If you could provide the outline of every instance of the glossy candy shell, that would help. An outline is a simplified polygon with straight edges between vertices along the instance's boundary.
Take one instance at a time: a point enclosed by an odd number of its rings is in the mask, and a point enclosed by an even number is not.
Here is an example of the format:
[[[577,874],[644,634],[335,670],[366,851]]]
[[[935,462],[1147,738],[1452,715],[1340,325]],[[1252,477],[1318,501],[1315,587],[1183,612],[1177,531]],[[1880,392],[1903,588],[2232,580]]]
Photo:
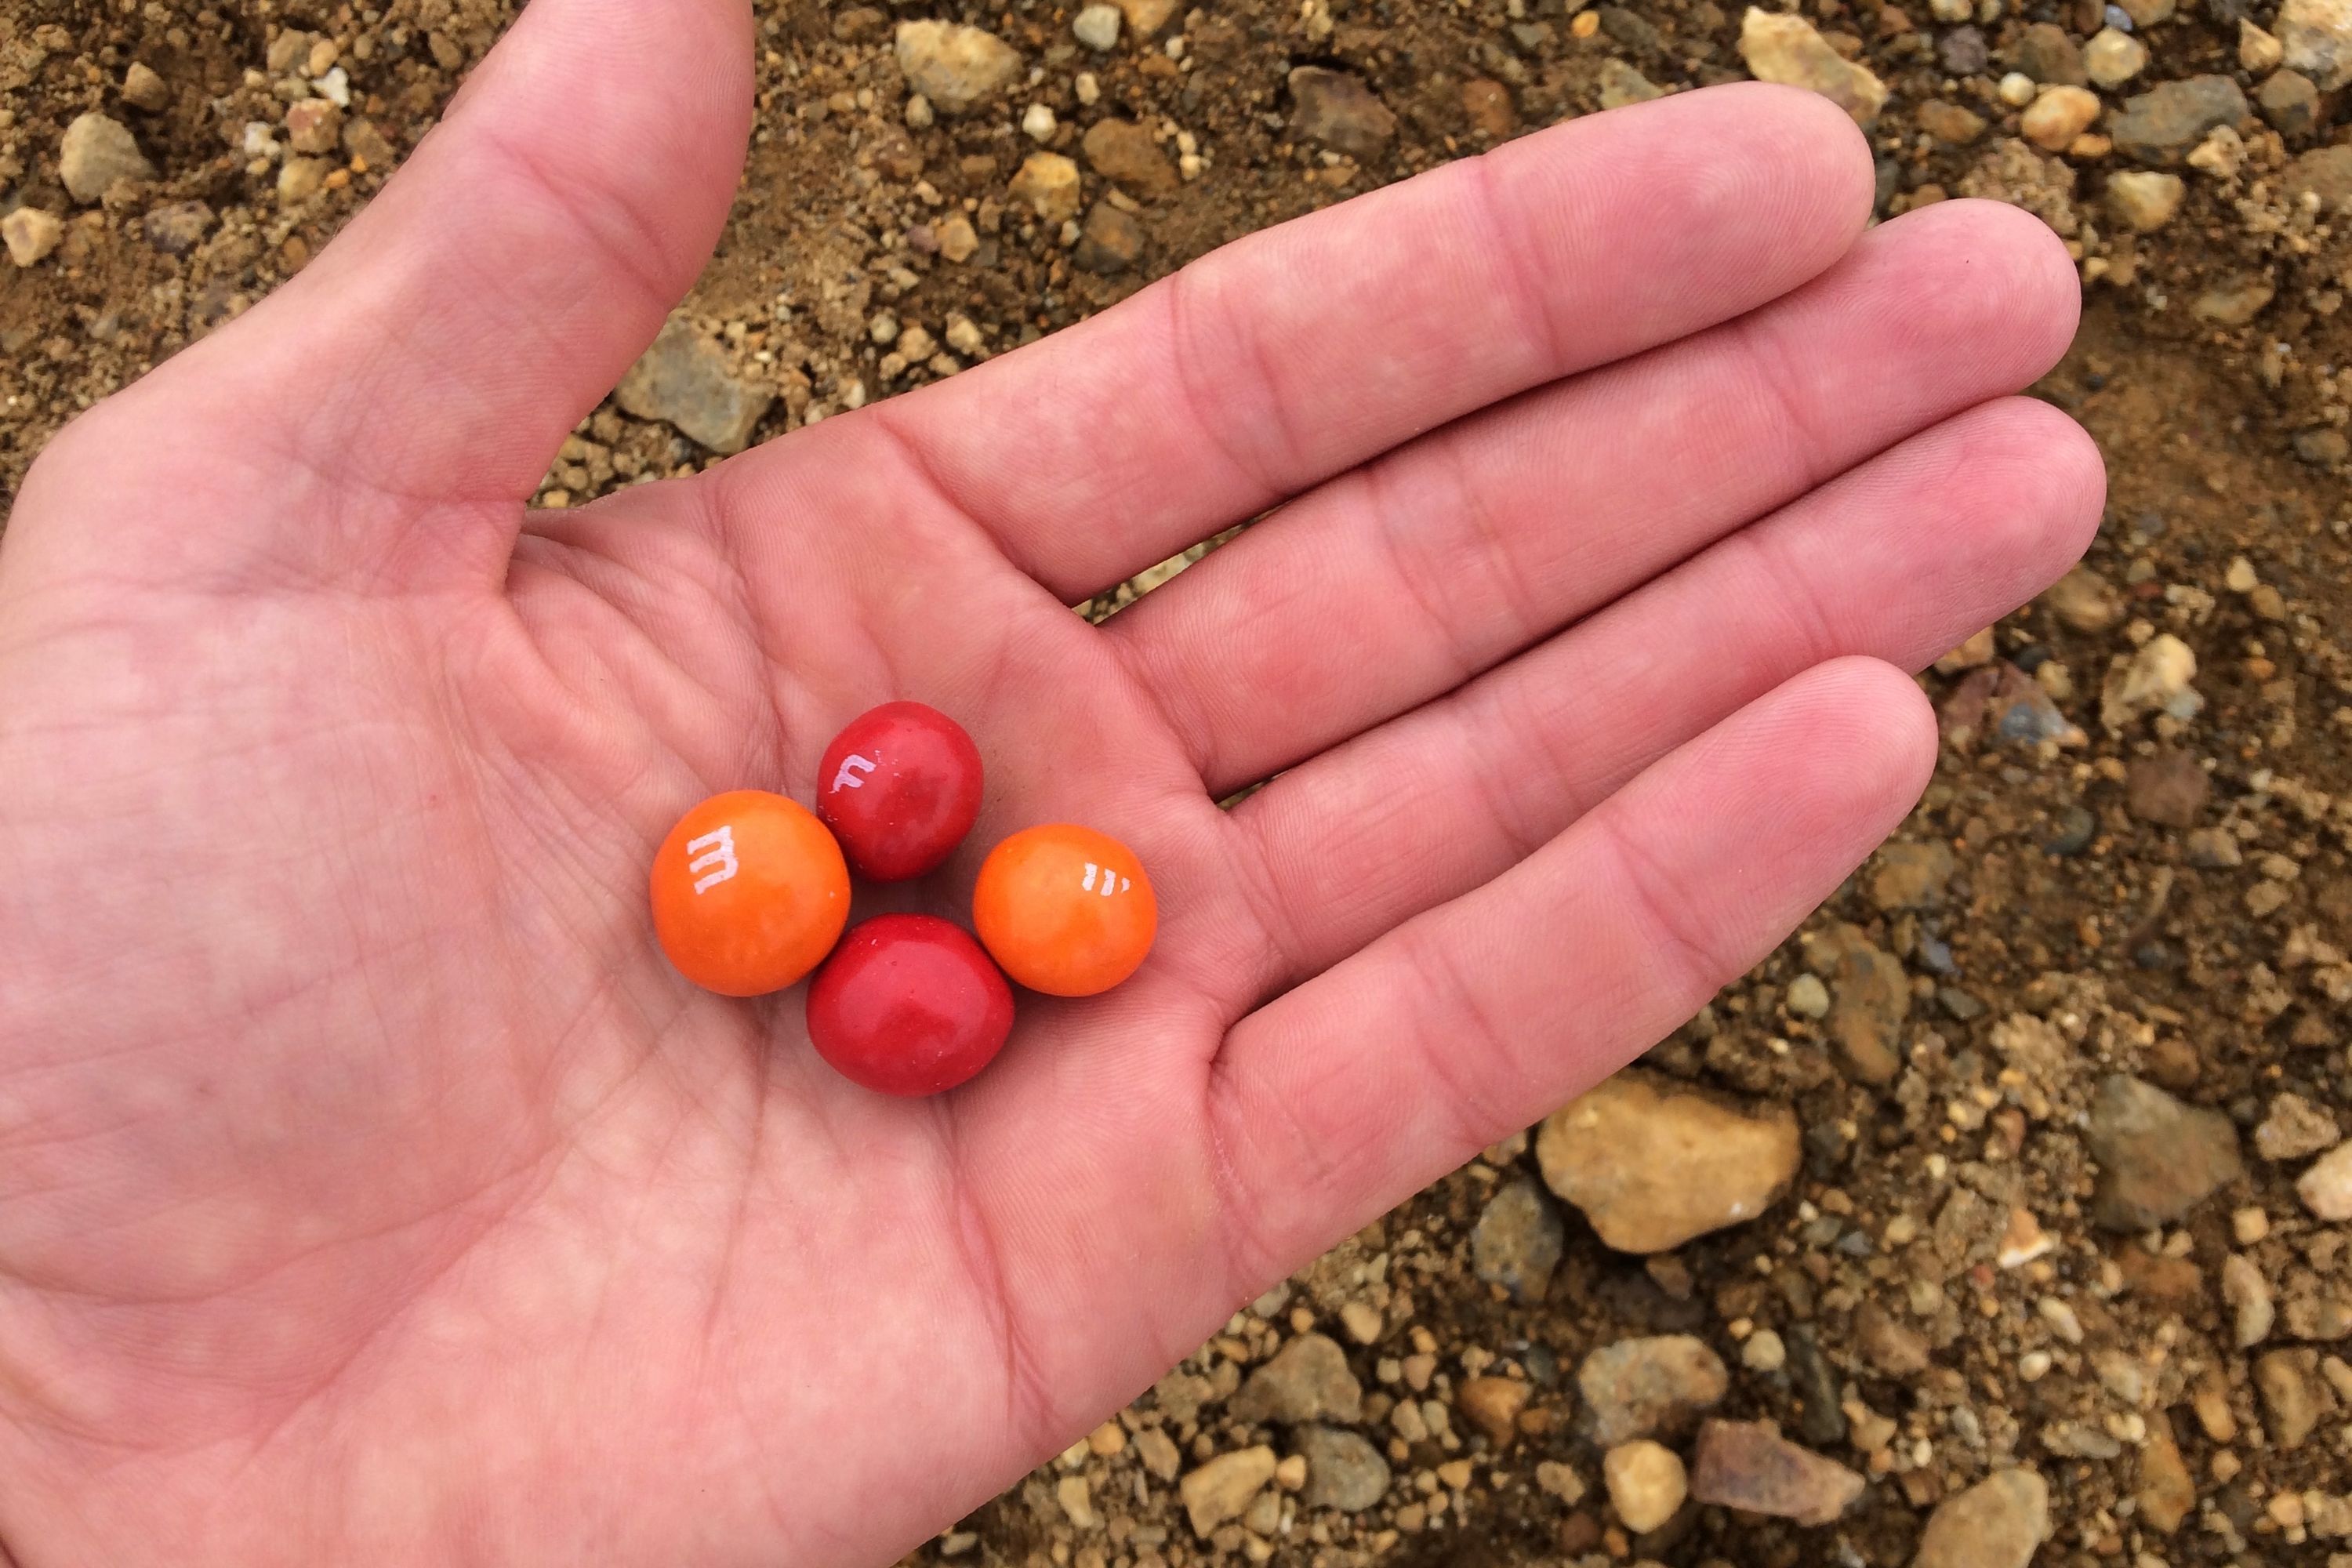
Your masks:
[[[952,923],[923,915],[886,915],[862,922],[849,933],[809,988],[806,1014],[810,1037],[820,1056],[849,1079],[877,1092],[908,1098],[939,1093],[966,1082],[986,1067],[1003,1048],[1013,1021],[1013,996],[1003,975],[973,940]]]
[[[1157,929],[1157,896],[1139,859],[1121,843],[1090,828],[1064,823],[1026,829],[998,844],[982,868],[973,897],[974,927],[989,952],[1014,982],[1034,991],[1064,997],[1093,996],[1129,979],[1149,953]]]
[[[850,903],[848,870],[840,849],[824,825],[798,803],[767,792],[742,790],[714,796],[691,809],[672,830],[656,853],[649,882],[653,917],[658,942],[678,972],[700,986],[730,996],[754,996],[789,988],[813,971],[834,948],[846,922]]]
[[[877,881],[898,881],[923,875],[946,861],[970,832],[981,808],[983,783],[982,758],[971,738],[950,719],[924,704],[900,700],[872,710],[845,727],[823,753],[817,782],[817,812],[839,840],[848,861],[859,875]]]

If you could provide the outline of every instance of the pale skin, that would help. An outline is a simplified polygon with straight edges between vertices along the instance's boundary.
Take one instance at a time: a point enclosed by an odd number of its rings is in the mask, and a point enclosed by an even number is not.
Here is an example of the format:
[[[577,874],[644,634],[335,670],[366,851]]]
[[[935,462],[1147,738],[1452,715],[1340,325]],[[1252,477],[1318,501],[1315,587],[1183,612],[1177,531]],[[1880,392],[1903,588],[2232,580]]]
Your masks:
[[[1113,1413],[1286,1269],[1640,1053],[1760,959],[1906,816],[1937,747],[1913,670],[2046,585],[2085,547],[2104,493],[2095,450],[2051,408],[2008,396],[2053,364],[2073,331],[2077,289],[2057,241],[2015,211],[1949,203],[1871,230],[1867,144],[1832,106],[1775,88],[1723,89],[1570,123],[1236,245],[1063,335],[719,466],[564,514],[525,510],[545,464],[684,295],[725,219],[750,120],[751,19],[737,0],[538,0],[388,190],[293,284],[61,434],[26,481],[0,563],[0,1538],[16,1563],[882,1564]],[[929,1103],[884,1101],[831,1076],[806,1046],[797,991],[748,1005],[694,991],[652,943],[644,883],[652,848],[688,805],[746,784],[811,798],[824,742],[864,708],[906,697],[959,716],[992,769],[975,842],[922,896],[952,915],[988,843],[1024,825],[1075,819],[1118,835],[1150,868],[1165,918],[1153,959],[1124,990],[1079,1004],[1027,999],[1007,1053],[974,1085]],[[1278,502],[1270,521],[1098,630],[1066,606]]]

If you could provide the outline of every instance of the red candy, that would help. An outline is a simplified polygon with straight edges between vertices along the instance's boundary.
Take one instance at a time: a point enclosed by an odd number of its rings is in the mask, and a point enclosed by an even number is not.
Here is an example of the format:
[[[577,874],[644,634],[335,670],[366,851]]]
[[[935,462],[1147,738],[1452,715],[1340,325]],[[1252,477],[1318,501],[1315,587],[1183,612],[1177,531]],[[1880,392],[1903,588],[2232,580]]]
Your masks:
[[[853,1081],[880,1093],[909,1098],[938,1093],[962,1084],[984,1068],[1003,1048],[1014,1019],[1010,986],[978,944],[959,927],[932,916],[899,915],[878,916],[850,930],[810,986],[805,1005],[812,1044],[830,1066]]]
[[[817,814],[836,837],[853,870],[875,881],[898,881],[923,875],[943,863],[969,833],[979,814],[982,790],[982,761],[971,737],[953,720],[921,703],[898,700],[873,710],[848,724],[824,752],[817,782]]]

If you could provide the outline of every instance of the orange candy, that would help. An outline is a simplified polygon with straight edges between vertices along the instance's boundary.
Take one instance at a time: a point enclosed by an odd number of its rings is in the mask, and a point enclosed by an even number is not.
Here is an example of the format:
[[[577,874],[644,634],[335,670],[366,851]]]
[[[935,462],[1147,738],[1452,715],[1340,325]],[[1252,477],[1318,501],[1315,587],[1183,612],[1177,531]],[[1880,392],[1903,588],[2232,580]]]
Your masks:
[[[709,990],[733,996],[761,995],[793,985],[824,961],[842,934],[851,905],[845,858],[832,835],[812,813],[783,796],[751,789],[716,795],[691,809],[670,832],[654,859],[650,895],[656,934],[667,955],[684,976]]]
[[[972,922],[984,947],[1013,980],[1031,990],[1060,997],[1094,995],[1122,983],[1144,962],[1157,931],[1157,906],[1153,889],[1139,861],[1123,844],[1094,830],[1072,825],[1052,825],[1025,829],[997,845],[982,866],[974,894]]]

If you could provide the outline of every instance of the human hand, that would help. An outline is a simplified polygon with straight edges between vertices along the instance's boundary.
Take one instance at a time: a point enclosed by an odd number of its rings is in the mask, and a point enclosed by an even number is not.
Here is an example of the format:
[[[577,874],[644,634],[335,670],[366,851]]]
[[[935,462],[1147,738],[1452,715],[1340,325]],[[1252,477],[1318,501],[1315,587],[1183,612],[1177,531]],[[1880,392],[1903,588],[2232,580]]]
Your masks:
[[[2089,441],[2042,404],[2000,399],[2053,363],[2073,330],[2076,284],[2056,240],[2013,210],[1955,202],[1863,234],[1873,181],[1864,142],[1825,101],[1760,86],[1715,90],[1572,123],[1235,246],[1049,342],[677,480],[560,514],[523,509],[552,451],[651,338],[719,232],[748,126],[751,26],[740,0],[539,0],[388,190],[293,284],[62,434],[26,481],[0,562],[0,1538],[19,1562],[878,1563],[956,1518],[1129,1398],[1272,1280],[1493,1140],[1530,1122],[1659,1038],[1775,943],[1903,818],[1935,754],[1914,668],[2036,592],[2085,545],[2103,489]],[[647,929],[647,858],[684,806],[740,784],[812,795],[818,752],[845,720],[893,697],[930,701],[972,731],[991,769],[982,826],[927,894],[956,915],[988,843],[1040,820],[1092,822],[1136,847],[1161,895],[1160,944],[1129,986],[1082,1004],[1027,998],[1007,1053],[971,1087],[921,1104],[878,1100],[814,1060],[793,993],[749,1005],[695,992],[667,967]],[[1278,501],[1281,512],[1098,630],[1065,606]]]

